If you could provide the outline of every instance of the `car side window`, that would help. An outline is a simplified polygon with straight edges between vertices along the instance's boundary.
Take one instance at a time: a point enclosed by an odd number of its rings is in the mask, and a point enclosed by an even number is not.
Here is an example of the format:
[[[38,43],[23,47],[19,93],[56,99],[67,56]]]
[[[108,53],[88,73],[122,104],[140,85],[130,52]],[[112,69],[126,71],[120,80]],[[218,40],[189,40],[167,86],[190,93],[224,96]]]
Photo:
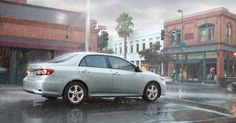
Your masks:
[[[107,65],[106,60],[104,56],[100,56],[92,55],[91,56],[87,56],[81,61],[80,66],[83,65],[87,66],[88,67],[96,67],[103,68],[107,68]],[[86,63],[83,63],[84,62]]]
[[[116,69],[124,70],[131,71],[135,72],[135,66],[127,61],[123,60],[123,59],[115,57],[108,57],[109,63],[110,61],[111,68]]]
[[[79,65],[80,66],[87,66],[86,60],[87,59],[83,58]]]

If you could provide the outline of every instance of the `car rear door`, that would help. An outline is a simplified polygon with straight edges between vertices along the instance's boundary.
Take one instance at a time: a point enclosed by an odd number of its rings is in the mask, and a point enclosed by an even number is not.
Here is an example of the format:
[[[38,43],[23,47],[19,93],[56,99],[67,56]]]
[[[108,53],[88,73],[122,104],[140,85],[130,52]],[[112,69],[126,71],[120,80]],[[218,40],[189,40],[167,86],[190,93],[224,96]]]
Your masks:
[[[108,69],[108,67],[105,56],[99,55],[87,55],[89,56],[85,56],[80,63],[79,72],[83,79],[87,82],[89,89],[90,93],[91,91],[92,96],[101,96],[101,95],[105,96],[110,94],[111,93],[112,85],[112,74],[110,69]]]

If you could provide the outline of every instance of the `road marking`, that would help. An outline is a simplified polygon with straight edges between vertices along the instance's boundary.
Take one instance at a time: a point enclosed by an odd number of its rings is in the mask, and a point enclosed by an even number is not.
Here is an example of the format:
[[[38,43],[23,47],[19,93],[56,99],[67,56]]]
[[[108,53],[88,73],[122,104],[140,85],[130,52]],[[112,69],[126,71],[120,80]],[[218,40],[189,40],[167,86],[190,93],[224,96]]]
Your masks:
[[[236,117],[230,114],[224,113],[214,110],[204,108],[193,106],[185,105],[181,104],[177,104],[188,108],[189,108],[197,110],[199,110],[212,113],[218,114],[224,116],[234,118],[232,117]],[[182,101],[188,103],[192,103],[200,105],[211,106],[213,105],[208,105],[206,104],[193,101],[189,100],[182,99],[178,99],[173,97],[169,97],[167,98],[174,99],[180,101]],[[217,106],[212,106],[215,107]]]
[[[234,116],[229,114],[223,113],[213,110],[202,108],[193,106],[181,105],[182,106],[193,109],[198,110],[204,111],[207,112],[213,113],[224,116],[233,118]]]

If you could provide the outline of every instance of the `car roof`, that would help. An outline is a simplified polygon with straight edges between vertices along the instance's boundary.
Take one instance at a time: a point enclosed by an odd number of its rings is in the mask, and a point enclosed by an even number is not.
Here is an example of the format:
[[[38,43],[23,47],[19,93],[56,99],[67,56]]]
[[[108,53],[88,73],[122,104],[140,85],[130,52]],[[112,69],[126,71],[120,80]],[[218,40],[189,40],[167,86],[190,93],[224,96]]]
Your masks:
[[[122,58],[122,57],[112,54],[103,53],[91,52],[75,52],[71,54],[85,55],[83,56],[88,55],[100,55],[113,56],[117,57]]]

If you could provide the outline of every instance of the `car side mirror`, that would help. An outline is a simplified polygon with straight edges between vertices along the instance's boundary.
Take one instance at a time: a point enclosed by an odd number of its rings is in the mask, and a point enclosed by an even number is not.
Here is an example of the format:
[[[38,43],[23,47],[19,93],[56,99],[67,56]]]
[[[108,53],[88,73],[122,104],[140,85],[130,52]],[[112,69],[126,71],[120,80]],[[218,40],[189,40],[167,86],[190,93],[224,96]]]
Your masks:
[[[140,66],[136,66],[135,68],[135,72],[142,72],[142,70],[138,67]]]

